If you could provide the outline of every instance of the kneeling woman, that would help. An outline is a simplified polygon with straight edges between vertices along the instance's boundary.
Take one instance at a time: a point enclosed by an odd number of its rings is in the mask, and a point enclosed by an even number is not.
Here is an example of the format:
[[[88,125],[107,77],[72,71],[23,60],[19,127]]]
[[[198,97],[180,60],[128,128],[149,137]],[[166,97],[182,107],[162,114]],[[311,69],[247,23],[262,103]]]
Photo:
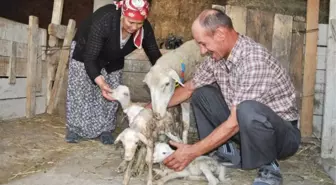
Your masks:
[[[147,19],[149,5],[146,0],[125,0],[106,5],[98,9],[85,20],[80,26],[77,31],[71,46],[67,94],[66,111],[67,121],[66,128],[67,126],[66,142],[74,143],[84,138],[91,139],[99,137],[102,143],[107,144],[113,144],[114,140],[111,134],[115,128],[116,122],[116,114],[118,107],[118,102],[106,96],[111,90],[111,88],[115,88],[121,83],[122,77],[122,69],[124,66],[124,57],[136,49],[142,47],[147,55],[152,65],[154,65],[156,61],[161,55],[155,39],[153,30]]]

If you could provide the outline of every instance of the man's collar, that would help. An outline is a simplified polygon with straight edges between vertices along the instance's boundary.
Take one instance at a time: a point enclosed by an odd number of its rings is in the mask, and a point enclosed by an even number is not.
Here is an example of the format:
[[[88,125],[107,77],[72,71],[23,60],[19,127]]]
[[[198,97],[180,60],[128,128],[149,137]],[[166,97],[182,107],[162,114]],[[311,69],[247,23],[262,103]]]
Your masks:
[[[229,71],[231,70],[232,65],[237,65],[239,61],[239,56],[242,50],[241,51],[242,46],[241,48],[242,39],[242,35],[239,34],[237,40],[228,57],[227,60],[223,60],[223,61],[226,65]]]

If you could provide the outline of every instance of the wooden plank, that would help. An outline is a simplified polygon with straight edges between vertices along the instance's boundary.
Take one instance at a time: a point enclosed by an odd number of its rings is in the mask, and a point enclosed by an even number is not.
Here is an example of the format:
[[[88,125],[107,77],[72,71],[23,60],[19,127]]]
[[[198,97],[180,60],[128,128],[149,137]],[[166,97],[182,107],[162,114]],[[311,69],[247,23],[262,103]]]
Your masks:
[[[26,98],[19,98],[17,99],[13,99],[1,100],[0,103],[0,120],[5,120],[17,118],[21,118],[25,116],[25,110]],[[36,99],[36,110],[34,114],[43,114],[45,111],[45,97],[43,96],[37,96]]]
[[[33,16],[29,16],[29,20],[28,51],[27,73],[27,84],[26,91],[27,95],[26,104],[26,117],[29,118],[33,117],[35,113],[36,107],[36,80],[37,50],[39,42],[38,31],[38,17]]]
[[[317,68],[315,69],[320,70],[325,70],[326,68],[327,48],[325,47],[318,47],[317,50]]]
[[[336,103],[335,99],[336,89],[336,79],[335,81],[336,73],[336,13],[330,11],[330,15],[328,35],[327,61],[326,66],[326,78],[325,93],[323,125],[321,153],[322,158],[331,158],[336,161],[336,144],[335,140],[336,134]],[[330,6],[331,10],[336,10],[336,0],[330,0]]]
[[[291,48],[290,55],[290,65],[289,70],[291,78],[296,90],[297,100],[297,105],[299,109],[300,110],[301,110],[301,106],[302,86],[302,69],[304,58],[304,34],[298,31],[306,29],[305,28],[305,23],[303,22],[294,21],[293,24],[293,28]]]
[[[61,24],[62,16],[63,12],[64,0],[54,0],[52,16],[51,24],[52,23],[60,25]],[[53,36],[50,36],[49,39],[48,43],[50,47],[53,47],[57,45],[57,38]]]
[[[65,72],[69,58],[70,49],[62,49],[60,54],[60,58],[58,66],[56,73],[55,82],[53,86],[51,96],[47,109],[47,113],[52,114],[54,109],[56,108],[59,99],[60,91],[60,87],[63,82],[63,77],[64,79]],[[66,36],[63,43],[63,48],[69,48],[71,44],[71,42],[74,36],[75,28],[76,24],[74,20],[70,19],[68,23],[66,34]]]
[[[0,101],[7,99],[26,98],[26,93],[23,89],[23,87],[26,87],[27,83],[27,79],[25,78],[18,78],[17,77],[16,82],[14,85],[10,84],[8,84],[8,79],[4,78],[0,78]],[[41,92],[37,93],[36,96],[40,96],[44,95],[45,91],[46,82],[46,78],[43,79],[42,87],[43,87]]]
[[[318,28],[319,6],[319,0],[308,0],[307,5],[307,18],[306,29],[307,31],[305,39],[306,39],[305,56],[303,79],[302,105],[302,109],[300,114],[300,118],[301,122],[300,127],[302,137],[311,137],[313,130],[313,124],[314,98],[315,75],[316,71],[317,51],[318,31],[308,31],[310,30],[314,30]]]
[[[274,19],[273,35],[272,42],[272,52],[273,54],[285,68],[289,71],[290,59],[291,46],[292,38],[293,18],[292,16],[277,14],[275,14]]]
[[[47,39],[47,30],[40,30],[40,38],[42,51],[41,56],[41,60],[44,61],[46,60],[46,55]]]
[[[17,51],[15,56],[19,58],[27,58],[27,44],[25,43],[21,43],[14,41],[7,40],[1,39],[0,40],[0,56],[5,56],[9,57],[12,56],[12,42],[16,43],[15,44],[16,50]]]
[[[36,77],[36,92],[41,92],[42,88],[42,50],[41,45],[39,48],[38,46],[37,53],[37,60]]]
[[[8,68],[8,75],[7,75],[9,78],[9,84],[15,84],[16,80],[16,71],[15,73],[16,65],[16,43],[14,42],[12,42],[12,50],[11,48],[12,56],[10,58]]]
[[[246,35],[250,37],[264,46],[270,51],[272,51],[272,45],[273,29],[274,17],[274,13],[252,9],[248,9],[247,14],[247,26]]]
[[[67,27],[68,26],[56,24],[52,23],[50,23],[48,27],[48,34],[54,36],[59,39],[64,39],[65,37],[65,35]]]
[[[27,59],[25,58],[16,58],[16,64],[15,69],[16,77],[27,77]],[[10,59],[10,57],[6,57],[0,56],[0,76],[8,76],[8,71]],[[46,62],[42,62],[42,75],[43,77],[47,76],[47,66]]]
[[[232,20],[233,26],[235,30],[241,34],[245,35],[246,33],[246,27],[247,11],[246,7],[235,6],[227,5],[226,5],[225,9],[226,13]]]

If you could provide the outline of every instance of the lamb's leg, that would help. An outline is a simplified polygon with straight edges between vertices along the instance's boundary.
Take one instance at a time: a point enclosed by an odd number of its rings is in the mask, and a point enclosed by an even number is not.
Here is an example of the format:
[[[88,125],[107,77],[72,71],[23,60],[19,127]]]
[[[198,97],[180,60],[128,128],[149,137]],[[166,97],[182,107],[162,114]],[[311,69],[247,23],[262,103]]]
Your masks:
[[[152,185],[153,183],[153,153],[154,143],[153,141],[149,141],[147,146],[147,150],[146,161],[148,168],[147,185]]]
[[[226,178],[226,170],[227,170],[225,166],[222,166],[220,163],[219,166],[220,164],[219,169],[219,173],[218,178],[221,182],[225,182],[226,181],[230,179],[228,178]]]
[[[137,155],[137,160],[135,165],[132,170],[132,176],[134,177],[140,175],[143,171],[143,169],[145,165],[145,163],[143,159],[145,158],[146,152],[146,148],[143,146],[141,146],[139,151]]]
[[[219,181],[213,174],[209,168],[210,167],[206,164],[200,164],[200,169],[203,173],[207,179],[208,181],[208,185],[216,185],[220,182]]]
[[[188,142],[188,134],[190,126],[190,103],[188,102],[183,102],[185,103],[181,103],[182,116],[183,130],[182,137],[183,143],[187,144]]]
[[[131,177],[131,170],[134,162],[134,158],[130,161],[129,162],[127,166],[127,168],[125,172],[123,181],[123,185],[128,185]]]
[[[125,160],[123,160],[119,165],[117,168],[117,173],[121,173],[125,172],[125,171],[127,167],[127,161]]]
[[[163,185],[168,181],[173,179],[180,178],[188,177],[189,175],[189,173],[188,172],[184,170],[185,171],[173,172],[163,177],[155,182],[156,185]]]

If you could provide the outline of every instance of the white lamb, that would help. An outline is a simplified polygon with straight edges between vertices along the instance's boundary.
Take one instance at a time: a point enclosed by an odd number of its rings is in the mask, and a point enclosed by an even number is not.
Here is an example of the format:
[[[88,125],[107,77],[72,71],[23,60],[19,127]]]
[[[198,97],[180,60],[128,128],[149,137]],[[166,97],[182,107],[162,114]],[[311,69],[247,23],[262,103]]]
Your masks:
[[[142,147],[138,156],[137,165],[140,165],[144,154],[142,153],[147,151],[146,158],[146,163],[148,167],[149,172],[148,177],[148,184],[151,184],[152,180],[152,158],[154,146],[154,142],[157,141],[158,135],[167,131],[172,132],[178,135],[183,132],[179,130],[180,125],[174,119],[171,113],[168,113],[163,117],[159,120],[153,117],[153,110],[139,107],[139,105],[135,104],[131,101],[130,92],[128,87],[124,85],[120,85],[109,95],[113,98],[119,101],[124,111],[132,122],[130,123],[130,127],[121,132],[116,139],[115,143],[122,142],[125,149],[124,161],[118,166],[118,171],[122,171],[126,168],[126,164],[128,163],[126,171],[124,178],[124,185],[129,180],[130,176],[130,167],[132,164],[134,159],[134,155],[138,146],[138,142],[141,141],[147,146],[145,151]]]
[[[162,178],[156,181],[156,185],[162,185],[168,181],[174,179],[179,178],[183,178],[191,180],[203,180],[204,178],[208,181],[208,185],[216,185],[220,182],[223,182],[227,180],[225,177],[226,173],[226,167],[220,163],[216,160],[208,156],[200,156],[191,162],[184,170],[177,172],[167,168],[163,170],[156,170],[154,169],[156,173],[162,177]],[[153,159],[153,163],[162,163],[164,159],[170,155],[175,151],[166,143],[159,143],[159,142],[155,144]],[[227,166],[232,165],[228,163]],[[215,174],[218,178],[213,175]]]
[[[175,82],[177,82],[183,86],[183,83],[180,78],[182,69],[183,67],[185,69],[184,76],[184,81],[187,81],[191,79],[195,70],[196,70],[200,63],[205,60],[205,56],[201,55],[199,47],[195,40],[189,40],[177,48],[162,55],[157,61],[154,66],[151,67],[149,72],[145,76],[143,82],[146,83],[150,91],[152,108],[155,114],[163,117],[167,111],[167,107],[170,100],[174,92],[175,88]],[[190,104],[186,102],[181,103],[183,122],[183,126],[188,131],[190,126],[190,122],[189,118],[190,114]],[[188,133],[186,131],[183,135],[183,141],[187,143],[187,137]]]

